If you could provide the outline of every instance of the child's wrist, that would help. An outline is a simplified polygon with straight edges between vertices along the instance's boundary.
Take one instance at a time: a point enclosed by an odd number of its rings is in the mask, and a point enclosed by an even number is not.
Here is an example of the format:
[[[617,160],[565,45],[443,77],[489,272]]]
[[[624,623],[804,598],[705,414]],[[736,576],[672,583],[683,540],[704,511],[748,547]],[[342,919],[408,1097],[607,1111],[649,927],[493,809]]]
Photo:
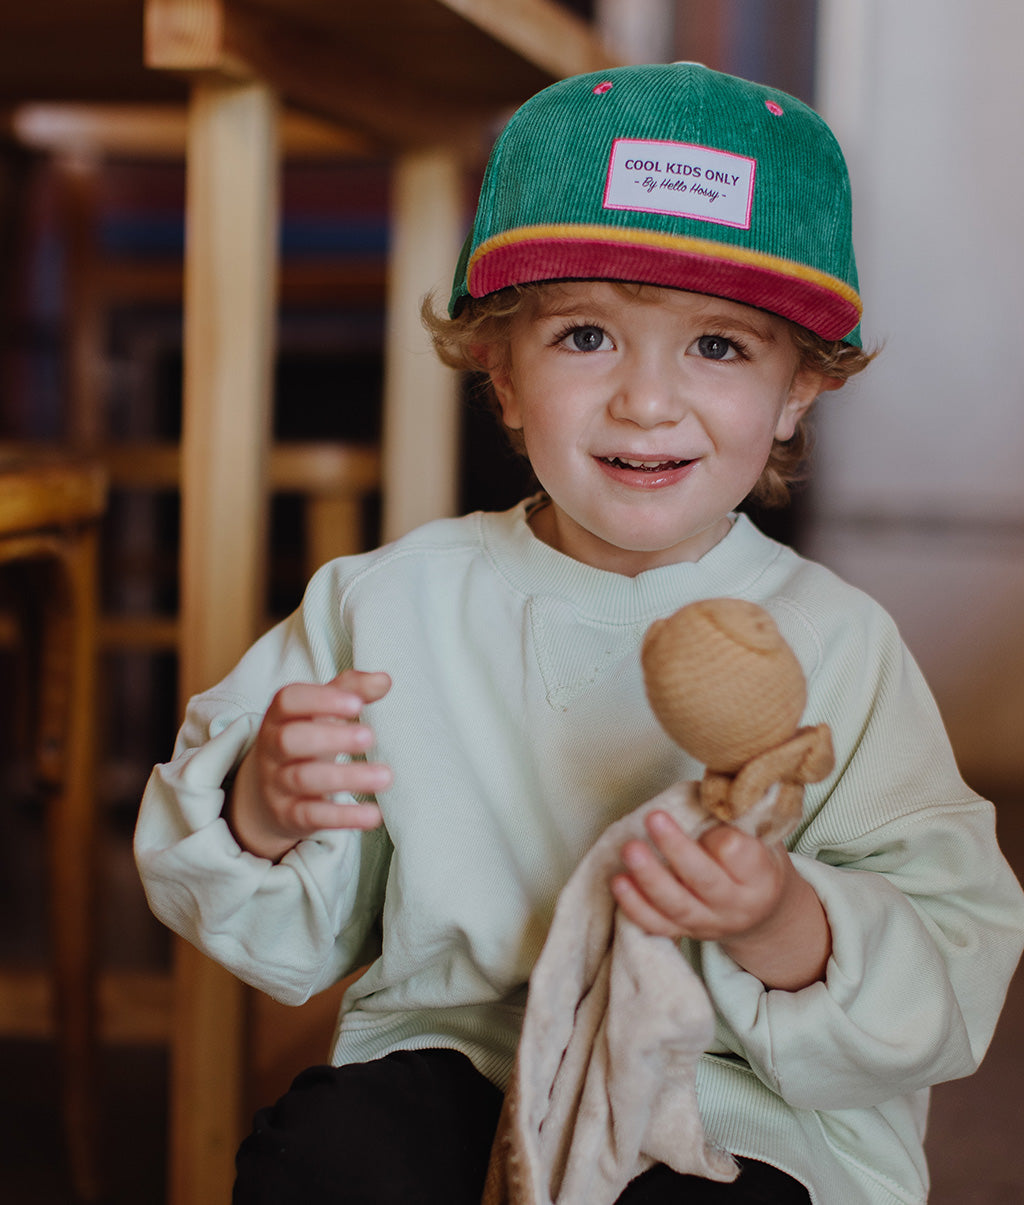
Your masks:
[[[786,862],[786,882],[777,907],[758,925],[746,932],[721,941],[720,946],[729,957],[745,970],[759,978],[767,989],[797,991],[823,979],[831,951],[831,932],[823,906],[812,886],[800,876],[787,855]]]
[[[274,832],[259,816],[267,811],[260,801],[252,755],[248,754],[242,761],[233,777],[223,784],[226,794],[222,815],[235,841],[243,850],[276,863],[297,843],[296,839]]]

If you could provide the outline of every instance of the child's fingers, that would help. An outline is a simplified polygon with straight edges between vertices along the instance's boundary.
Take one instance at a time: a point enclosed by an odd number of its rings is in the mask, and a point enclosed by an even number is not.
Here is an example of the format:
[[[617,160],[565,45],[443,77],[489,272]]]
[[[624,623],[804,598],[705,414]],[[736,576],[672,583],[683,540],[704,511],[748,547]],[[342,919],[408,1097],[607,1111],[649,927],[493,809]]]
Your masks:
[[[386,674],[347,670],[328,683],[293,683],[285,686],[275,695],[267,712],[272,722],[283,723],[302,718],[336,718],[344,720],[356,720],[364,706],[383,697],[391,687],[391,678]]]
[[[709,903],[720,897],[731,885],[722,868],[701,842],[689,837],[665,812],[655,811],[647,817],[646,826],[651,842],[675,877],[694,895],[701,900]]]
[[[715,940],[748,932],[763,921],[776,905],[780,894],[780,861],[788,858],[782,846],[768,848],[764,843],[725,824],[710,829],[695,842],[666,813],[655,811],[646,818],[648,841],[634,840],[623,845],[622,856],[625,872],[613,881],[613,892],[629,917],[649,932],[671,936],[685,935],[701,940]]]
[[[683,935],[682,928],[652,905],[638,889],[636,885],[628,875],[620,874],[611,879],[611,890],[619,906],[631,921],[646,932],[654,935],[675,938]]]
[[[333,718],[350,721],[357,719],[366,701],[356,691],[340,687],[333,682],[325,684],[311,683],[292,683],[280,689],[274,697],[268,710],[267,717],[270,722],[281,724],[303,719]]]
[[[311,759],[331,759],[340,754],[354,755],[364,753],[372,746],[374,738],[372,730],[354,721],[340,723],[333,717],[324,717],[317,720],[298,720],[278,726],[269,733],[267,739],[272,756],[281,762]]]
[[[392,783],[392,774],[390,768],[380,763],[319,761],[309,760],[288,763],[278,768],[272,780],[272,787],[282,800],[301,800],[344,793],[371,794],[387,789]]]
[[[692,924],[705,917],[707,911],[703,902],[644,841],[629,841],[623,847],[621,856],[630,882],[644,900],[663,917],[672,922],[675,933],[683,926]]]
[[[726,825],[718,825],[704,834],[700,843],[735,884],[742,885],[766,874],[774,874],[774,868],[780,858],[785,857],[784,847],[779,843],[769,847],[758,838]]]
[[[308,835],[322,830],[337,829],[368,830],[381,826],[382,816],[377,805],[362,803],[336,803],[318,798],[297,801],[292,808],[293,824],[298,832]]]
[[[391,687],[391,677],[383,672],[371,672],[349,669],[337,676],[329,685],[342,691],[354,694],[365,703],[375,702],[384,696]]]

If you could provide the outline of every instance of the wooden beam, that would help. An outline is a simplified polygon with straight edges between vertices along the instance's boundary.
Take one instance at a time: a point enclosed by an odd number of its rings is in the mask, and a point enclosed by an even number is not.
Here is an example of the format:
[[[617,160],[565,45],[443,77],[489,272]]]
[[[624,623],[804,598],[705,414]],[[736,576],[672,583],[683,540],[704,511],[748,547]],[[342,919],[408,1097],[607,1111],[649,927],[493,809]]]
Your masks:
[[[185,105],[52,103],[20,105],[0,119],[0,128],[21,144],[43,152],[118,158],[183,159],[187,144],[188,114]],[[290,111],[282,113],[280,131],[282,153],[287,157],[333,160],[371,152],[372,146],[366,138],[305,113]]]
[[[428,152],[410,152],[400,158],[395,167],[392,208],[392,232],[386,336],[383,423],[383,537],[388,541],[431,519],[454,514],[457,499],[458,419],[459,377],[439,362],[418,317],[423,296],[434,291],[438,303],[445,304],[463,233],[462,176],[458,156],[446,150]]]
[[[301,37],[280,43],[282,61],[302,44],[321,49],[305,74],[302,62],[280,62],[281,71],[334,106],[345,105],[346,66],[366,69],[358,79],[375,83],[370,95],[353,90],[348,99],[388,111],[397,91],[419,96],[419,110],[453,102],[458,111],[484,120],[511,107],[556,78],[609,65],[609,57],[588,25],[554,0],[290,0],[92,0],[43,0],[35,4],[0,4],[0,105],[11,105],[26,101],[168,102],[184,100],[186,79],[198,71],[243,75],[251,66],[236,28],[294,30]],[[289,100],[280,77],[265,76]],[[147,47],[147,66],[143,64],[140,43]]]
[[[349,497],[363,495],[377,488],[380,482],[380,454],[376,446],[343,443],[289,442],[276,445],[269,450],[267,487],[272,491],[299,493],[312,496]],[[178,485],[181,471],[181,454],[176,444],[165,442],[126,442],[109,444],[100,455],[114,487],[175,489]]]
[[[215,73],[234,78],[253,76],[269,81],[289,103],[359,131],[385,148],[428,147],[438,142],[474,146],[493,119],[551,81],[565,75],[611,67],[615,61],[587,23],[550,0],[383,0],[375,6],[333,6],[323,0],[270,0],[255,7],[228,0],[146,0],[146,61],[150,66],[181,73]]]
[[[138,0],[47,0],[37,0],[33,3],[0,3],[0,105],[11,105],[27,101],[182,101],[185,93],[179,78],[146,70],[141,56],[142,6]]]
[[[171,653],[177,653],[181,631],[177,618],[173,616],[125,615],[108,615],[100,617],[98,638],[101,649],[122,652],[133,649],[162,650]]]
[[[133,970],[109,970],[99,974],[96,981],[98,1030],[101,1041],[110,1044],[158,1044],[168,1041],[172,1027],[172,983],[168,973]],[[48,969],[4,969],[0,974],[0,1032],[9,1038],[44,1040],[51,1039],[56,1035],[53,978]]]
[[[145,0],[144,21],[144,56],[147,67],[161,70],[185,72],[215,72],[245,77],[251,74],[244,63],[232,58],[226,44],[227,6],[222,0]]]
[[[182,448],[182,576],[180,687],[183,700],[217,681],[232,667],[257,634],[262,614],[266,517],[264,478],[268,438],[277,268],[278,172],[276,97],[266,85],[210,77],[194,83],[190,108],[186,209],[184,414]],[[245,996],[240,982],[180,939],[175,946],[175,1036],[172,1072],[171,1205],[230,1199],[234,1155],[243,1127],[241,1103],[244,1078]]]
[[[228,62],[244,61],[257,75],[272,82],[291,103],[360,132],[385,149],[433,145],[440,141],[475,146],[487,114],[451,89],[425,89],[417,79],[389,71],[361,43],[353,41],[342,29],[304,24],[288,14],[229,9],[225,42]]]
[[[194,75],[210,74],[229,79],[262,79],[293,104],[354,128],[384,147],[433,143],[441,138],[470,140],[479,129],[481,115],[450,92],[425,95],[415,82],[395,75],[385,77],[340,27],[328,22],[318,24],[297,18],[293,12],[266,7],[257,11],[225,0],[145,0],[145,54],[148,67]]]
[[[618,63],[595,35],[591,26],[563,7],[548,0],[439,0],[447,7],[460,15],[529,62],[549,73],[552,79],[610,68]]]
[[[265,554],[265,471],[268,444],[276,302],[278,210],[278,167],[275,96],[266,86],[210,80],[196,84],[193,92],[187,182],[182,463],[183,526],[182,611],[191,633],[182,652],[182,691],[187,698],[225,675],[258,632]]]
[[[97,218],[100,181],[98,160],[86,150],[78,148],[57,155],[54,164],[54,174],[66,253],[63,337],[65,384],[65,429],[74,447],[92,452],[101,442],[104,432],[103,413],[103,316],[98,301],[100,258],[97,236]]]

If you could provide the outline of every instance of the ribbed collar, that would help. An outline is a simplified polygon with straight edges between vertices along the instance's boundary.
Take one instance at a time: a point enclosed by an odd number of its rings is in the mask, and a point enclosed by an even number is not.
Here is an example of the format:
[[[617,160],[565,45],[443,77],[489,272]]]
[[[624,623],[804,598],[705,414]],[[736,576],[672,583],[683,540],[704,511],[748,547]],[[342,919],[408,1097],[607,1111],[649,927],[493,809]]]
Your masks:
[[[632,577],[592,567],[555,550],[535,536],[527,521],[527,514],[535,499],[528,499],[508,511],[480,515],[482,541],[493,564],[514,589],[527,596],[546,595],[559,598],[584,617],[606,622],[643,623],[696,599],[744,593],[779,555],[781,547],[766,537],[743,515],[734,515],[730,532],[698,561],[677,563],[652,569]]]

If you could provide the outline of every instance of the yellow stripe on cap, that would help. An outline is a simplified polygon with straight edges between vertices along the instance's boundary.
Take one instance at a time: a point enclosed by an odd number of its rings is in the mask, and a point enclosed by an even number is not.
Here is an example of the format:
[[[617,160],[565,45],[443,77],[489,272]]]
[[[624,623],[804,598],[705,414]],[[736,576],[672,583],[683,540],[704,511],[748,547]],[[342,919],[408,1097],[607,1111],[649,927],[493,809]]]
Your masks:
[[[859,316],[863,309],[858,292],[845,282],[829,274],[795,261],[729,244],[687,236],[594,224],[541,224],[517,228],[494,235],[481,243],[469,260],[467,277],[471,277],[475,265],[490,253],[526,243],[570,241],[574,242],[611,243],[701,256],[741,266],[756,268],[803,281],[832,293],[851,306]]]

